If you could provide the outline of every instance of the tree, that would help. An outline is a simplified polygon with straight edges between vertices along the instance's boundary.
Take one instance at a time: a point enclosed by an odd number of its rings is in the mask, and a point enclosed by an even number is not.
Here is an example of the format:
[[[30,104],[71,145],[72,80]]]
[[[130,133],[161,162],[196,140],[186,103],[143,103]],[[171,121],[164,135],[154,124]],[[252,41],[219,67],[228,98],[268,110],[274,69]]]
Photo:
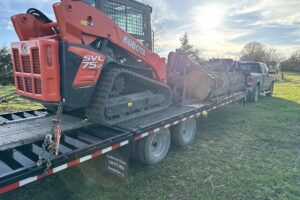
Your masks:
[[[160,51],[163,47],[162,43],[161,43],[163,31],[163,24],[161,18],[162,13],[161,12],[160,10],[156,9],[156,11],[152,14],[151,18],[152,22],[153,40],[154,46],[153,44],[154,48],[153,51],[157,53],[161,52]]]
[[[265,45],[262,44],[257,42],[251,42],[247,44],[246,44],[243,49],[242,51],[242,55],[240,59],[240,60],[245,61],[266,62],[266,56]]]
[[[300,72],[300,50],[296,51],[286,60],[281,63],[280,66],[283,71]]]
[[[1,46],[3,47],[0,47],[0,85],[4,85],[11,84],[13,81],[13,71],[11,59],[11,56],[9,48],[5,46]]]
[[[188,33],[184,33],[180,38],[181,46],[179,49],[180,51],[185,53],[189,55],[189,57],[193,59],[195,61],[199,63],[202,61],[201,56],[201,50],[197,48],[193,48],[195,47],[189,43],[189,40]]]
[[[248,61],[261,62],[266,63],[271,70],[275,70],[279,64],[282,60],[282,56],[278,53],[277,49],[273,47],[269,47],[261,43],[257,42],[251,42],[247,44],[246,44],[243,49],[241,53],[242,54],[240,58],[241,61]]]
[[[153,41],[154,47],[153,51],[157,53],[159,53],[163,47],[162,40],[163,29],[163,25],[164,15],[160,7],[157,6],[152,9],[151,20],[151,26],[153,34]],[[139,0],[144,4],[153,4],[153,1],[149,0]]]
[[[189,53],[193,51],[193,45],[190,45],[189,42],[188,34],[186,33],[184,33],[180,39],[179,39],[181,43],[181,45],[180,50],[186,53]]]

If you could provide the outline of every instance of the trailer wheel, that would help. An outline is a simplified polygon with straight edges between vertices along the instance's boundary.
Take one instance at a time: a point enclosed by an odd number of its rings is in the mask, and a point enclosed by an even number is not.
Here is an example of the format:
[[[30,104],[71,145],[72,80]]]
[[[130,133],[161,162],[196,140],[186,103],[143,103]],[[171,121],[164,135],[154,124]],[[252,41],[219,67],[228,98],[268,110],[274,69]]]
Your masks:
[[[158,133],[147,137],[141,140],[137,143],[137,150],[138,150],[137,154],[140,161],[144,164],[148,165],[152,165],[156,164],[160,162],[166,157],[169,150],[171,139],[170,133],[169,129],[166,129],[162,130]]]
[[[176,145],[181,147],[186,146],[192,143],[195,138],[196,135],[197,125],[196,119],[190,119],[175,126],[171,128],[172,134],[172,142]]]

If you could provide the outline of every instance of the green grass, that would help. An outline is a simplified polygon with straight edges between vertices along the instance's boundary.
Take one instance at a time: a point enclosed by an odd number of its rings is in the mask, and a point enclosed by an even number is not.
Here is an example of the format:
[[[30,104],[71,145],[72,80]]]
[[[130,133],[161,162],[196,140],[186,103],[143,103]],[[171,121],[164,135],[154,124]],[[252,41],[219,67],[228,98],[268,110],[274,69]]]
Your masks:
[[[296,80],[288,83],[282,82],[275,85],[275,98],[262,97],[257,104],[249,104],[245,107],[241,104],[234,104],[210,113],[208,117],[199,120],[198,136],[192,145],[184,148],[171,147],[168,157],[161,163],[155,166],[144,166],[136,162],[132,162],[130,168],[130,176],[127,182],[120,181],[119,179],[107,174],[101,169],[102,159],[93,160],[83,164],[29,185],[4,195],[0,199],[28,200],[35,199],[45,199],[49,200],[60,199],[83,199],[87,200],[98,199],[223,199],[300,199],[300,95],[300,84]]]
[[[300,104],[300,81],[298,84],[284,83],[279,83],[275,85],[274,97],[275,96],[284,99],[286,99],[293,102]]]
[[[300,82],[300,74],[293,73],[289,72],[284,72],[284,81],[293,82]]]
[[[43,106],[37,103],[34,103],[30,101],[19,98],[16,99],[7,103],[4,103],[0,104],[0,114],[12,112],[22,111],[36,109],[43,108]],[[12,86],[0,86],[0,97],[11,93],[15,91],[15,88]]]

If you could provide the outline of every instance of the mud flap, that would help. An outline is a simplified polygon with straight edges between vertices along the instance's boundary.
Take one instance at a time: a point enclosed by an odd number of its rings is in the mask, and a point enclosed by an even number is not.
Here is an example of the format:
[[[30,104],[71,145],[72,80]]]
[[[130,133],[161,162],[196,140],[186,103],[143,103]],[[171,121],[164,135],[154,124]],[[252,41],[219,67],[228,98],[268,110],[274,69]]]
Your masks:
[[[108,172],[117,176],[126,181],[128,178],[129,161],[130,153],[130,145],[125,145],[124,147],[120,148],[119,149],[106,154],[105,157],[104,169]]]

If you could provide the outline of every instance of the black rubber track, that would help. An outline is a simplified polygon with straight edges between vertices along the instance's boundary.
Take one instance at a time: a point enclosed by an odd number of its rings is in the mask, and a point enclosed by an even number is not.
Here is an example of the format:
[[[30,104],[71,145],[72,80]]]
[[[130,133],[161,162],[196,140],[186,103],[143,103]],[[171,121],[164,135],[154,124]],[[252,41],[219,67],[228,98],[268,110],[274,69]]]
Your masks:
[[[152,79],[148,78],[129,70],[121,68],[113,68],[102,72],[102,73],[98,82],[91,101],[89,106],[86,110],[86,115],[89,121],[100,124],[109,125],[114,125],[123,122],[152,113],[162,110],[168,107],[171,103],[171,92],[170,88],[166,85]],[[115,79],[121,74],[130,75],[130,78],[140,82],[142,85],[146,85],[154,90],[156,89],[166,94],[166,99],[164,103],[158,106],[152,107],[142,111],[138,111],[127,115],[123,115],[117,118],[111,119],[106,119],[105,114],[105,105],[106,101],[109,97],[114,85]],[[139,85],[136,86],[139,87]]]

